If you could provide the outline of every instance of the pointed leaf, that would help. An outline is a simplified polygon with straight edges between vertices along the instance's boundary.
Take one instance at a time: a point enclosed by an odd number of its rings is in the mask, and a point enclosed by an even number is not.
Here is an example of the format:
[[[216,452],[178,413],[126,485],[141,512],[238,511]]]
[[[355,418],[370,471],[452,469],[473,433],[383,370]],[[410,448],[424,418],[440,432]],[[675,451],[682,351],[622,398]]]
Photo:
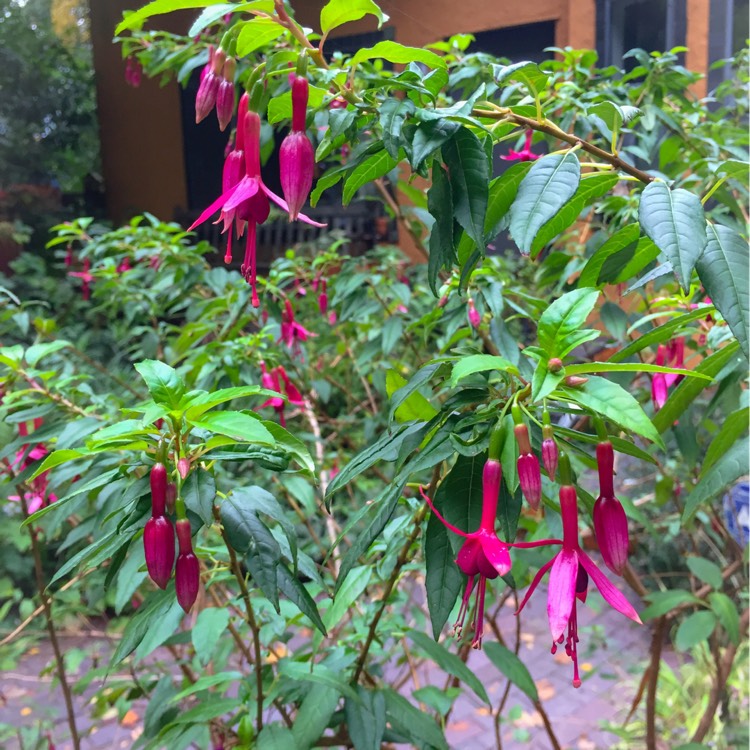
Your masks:
[[[534,703],[538,702],[539,698],[536,686],[527,668],[515,654],[504,646],[495,642],[486,642],[484,646],[485,653],[494,666],[513,684],[526,694]]]
[[[369,14],[375,16],[378,20],[378,29],[387,18],[379,7],[371,0],[330,0],[320,11],[320,24],[322,32],[327,35],[332,30],[346,23],[358,20]]]
[[[431,68],[446,68],[446,61],[438,55],[423,48],[411,47],[392,41],[380,41],[372,47],[359,49],[348,64],[353,67],[366,60],[381,58],[393,63],[405,64],[413,62],[419,62]]]
[[[441,269],[451,270],[452,265],[456,259],[456,253],[454,243],[453,219],[454,211],[451,185],[446,171],[439,162],[435,161],[432,168],[432,183],[427,195],[429,212],[435,219],[431,232],[429,242],[428,279],[433,294],[437,296],[437,285],[438,275]]]
[[[674,639],[675,648],[680,651],[686,651],[709,638],[716,626],[717,620],[716,615],[710,611],[700,611],[692,614],[682,621],[678,629]]]
[[[162,362],[155,360],[145,360],[135,364],[135,368],[145,381],[151,395],[156,402],[172,409],[177,409],[185,392],[185,385],[182,379],[173,368]]]
[[[367,689],[358,685],[357,692],[359,700],[354,700],[347,698],[345,706],[345,717],[350,736],[356,750],[380,750],[384,733],[386,728],[386,711],[385,698],[382,692]]]
[[[387,151],[381,150],[369,157],[355,168],[347,178],[344,185],[343,196],[343,205],[348,205],[359,189],[365,184],[385,175],[396,167],[398,163]]]
[[[457,566],[447,530],[435,515],[431,514],[427,524],[424,540],[425,558],[425,586],[428,606],[434,638],[438,639],[460,593],[466,579]]]
[[[550,358],[555,357],[563,358],[570,350],[570,344],[577,340],[577,336],[589,315],[593,309],[599,296],[599,291],[592,289],[580,288],[565,294],[552,303],[541,315],[538,325],[538,337],[540,346]]]
[[[266,17],[257,17],[245,22],[242,22],[240,31],[237,37],[237,56],[244,57],[260,49],[284,34],[285,28],[278,23]]]

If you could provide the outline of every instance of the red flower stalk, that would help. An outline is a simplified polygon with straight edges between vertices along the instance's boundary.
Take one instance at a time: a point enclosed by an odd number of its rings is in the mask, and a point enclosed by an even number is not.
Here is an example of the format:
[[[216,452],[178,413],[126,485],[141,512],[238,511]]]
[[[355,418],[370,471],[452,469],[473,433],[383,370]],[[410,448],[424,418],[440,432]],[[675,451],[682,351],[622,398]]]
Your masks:
[[[314,149],[305,131],[305,125],[308,97],[308,81],[304,78],[295,76],[292,82],[292,130],[283,141],[279,151],[280,179],[284,195],[289,207],[289,221],[298,219],[300,210],[306,201],[312,186],[314,166]]]
[[[620,501],[615,497],[613,483],[613,472],[614,454],[612,444],[608,441],[602,441],[596,447],[600,488],[600,494],[594,506],[593,517],[596,538],[604,561],[608,568],[617,575],[622,575],[628,559],[629,538],[627,517]]]
[[[533,137],[533,130],[527,130],[526,133],[524,145],[522,151],[516,151],[510,148],[508,155],[501,156],[501,159],[511,161],[530,161],[538,159],[541,155],[531,151],[531,145]]]
[[[474,304],[473,298],[469,298],[468,303],[468,309],[467,311],[470,324],[473,328],[478,329],[481,323],[481,317]]]
[[[468,610],[475,583],[477,579],[477,602],[473,624],[474,636],[471,647],[478,649],[482,646],[484,606],[486,590],[486,581],[494,579],[509,572],[512,567],[507,545],[499,539],[495,530],[495,524],[502,474],[501,463],[495,459],[487,459],[483,471],[483,496],[482,515],[479,528],[474,533],[467,533],[449,523],[437,510],[430,499],[420,486],[420,492],[432,511],[445,527],[466,539],[459,551],[456,562],[462,573],[467,576],[467,583],[454,629],[455,635],[460,636]]]
[[[525,543],[513,543],[513,547],[525,548],[557,544],[562,544],[562,549],[538,571],[524,597],[516,614],[521,612],[546,572],[551,569],[548,590],[547,614],[553,642],[552,653],[556,652],[558,644],[565,642],[566,653],[571,657],[574,667],[573,685],[578,688],[581,683],[578,664],[577,600],[585,601],[589,575],[606,601],[620,613],[640,624],[640,617],[625,596],[615,588],[584,551],[580,547],[578,539],[578,515],[576,491],[570,482],[570,471],[568,459],[564,454],[561,458],[561,472],[565,483],[561,486],[559,494],[563,527],[563,540],[551,539]]]
[[[177,559],[175,573],[175,587],[178,602],[185,612],[189,612],[197,597],[200,580],[200,572],[198,560],[194,553],[192,547],[190,522],[186,519],[179,519],[176,523],[176,528],[179,547],[179,553]]]
[[[538,458],[532,453],[528,433],[528,429],[525,424],[516,424],[514,432],[519,448],[519,457],[517,463],[519,482],[524,496],[534,511],[538,510],[541,499],[541,473]]]

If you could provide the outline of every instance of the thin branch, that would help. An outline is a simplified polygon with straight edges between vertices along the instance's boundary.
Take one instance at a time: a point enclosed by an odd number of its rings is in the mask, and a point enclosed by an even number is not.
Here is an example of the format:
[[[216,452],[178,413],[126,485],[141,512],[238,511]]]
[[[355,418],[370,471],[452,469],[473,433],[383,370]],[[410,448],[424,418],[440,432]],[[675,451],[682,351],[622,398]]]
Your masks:
[[[646,709],[646,744],[647,750],[657,750],[656,715],[656,699],[661,655],[667,624],[667,618],[663,616],[658,619],[653,633],[650,654],[649,676]]]

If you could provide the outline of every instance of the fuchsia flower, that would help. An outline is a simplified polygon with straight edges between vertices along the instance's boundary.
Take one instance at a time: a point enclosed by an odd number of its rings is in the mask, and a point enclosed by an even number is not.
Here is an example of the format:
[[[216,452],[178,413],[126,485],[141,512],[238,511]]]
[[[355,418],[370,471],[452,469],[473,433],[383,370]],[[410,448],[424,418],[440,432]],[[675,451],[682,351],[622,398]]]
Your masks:
[[[291,381],[284,368],[281,364],[268,372],[265,362],[261,361],[261,385],[265,388],[281,394],[283,385],[283,391],[286,395],[286,400],[280,396],[268,399],[260,408],[271,407],[276,411],[282,426],[286,427],[286,422],[284,412],[287,401],[291,405],[304,405],[304,400],[301,394]]]
[[[481,317],[474,304],[473,298],[469,298],[467,305],[467,309],[468,319],[472,327],[476,329],[480,328],[481,321]]]
[[[556,652],[558,644],[565,642],[566,653],[571,657],[574,667],[573,685],[578,688],[581,683],[578,664],[577,599],[585,602],[589,575],[607,602],[617,611],[636,622],[641,623],[639,616],[628,600],[606,577],[591,559],[580,547],[578,539],[578,513],[576,491],[571,482],[570,466],[566,454],[561,454],[560,467],[564,483],[560,488],[559,494],[563,527],[563,540],[550,539],[525,543],[515,543],[509,546],[524,548],[558,544],[562,543],[562,549],[538,571],[523,599],[516,614],[521,612],[546,572],[551,569],[549,582],[547,610],[551,635],[553,640],[552,653]]]
[[[135,55],[131,55],[127,57],[126,62],[125,79],[127,84],[135,88],[139,87],[141,82],[143,69],[141,64]]]
[[[522,493],[533,510],[538,510],[541,500],[541,473],[538,459],[532,452],[526,425],[517,423],[514,428],[514,432],[519,448],[519,457],[517,463],[517,469]]]
[[[247,226],[245,257],[240,271],[252,288],[252,305],[257,308],[260,304],[257,291],[256,250],[256,226],[265,222],[270,212],[269,198],[286,211],[290,210],[285,201],[274,193],[263,183],[260,171],[260,119],[257,113],[248,111],[249,97],[245,93],[239,103],[236,148],[228,155],[224,165],[222,193],[198,218],[190,227],[189,231],[210,218],[216,211],[221,210],[218,222],[223,221],[224,226],[222,233],[229,233],[225,262],[231,262],[231,230],[233,222],[240,237]],[[325,227],[321,224],[299,213],[298,219],[317,227]]]
[[[86,258],[84,261],[83,271],[73,272],[68,272],[68,276],[80,278],[82,281],[82,297],[84,301],[88,301],[90,298],[91,283],[96,279],[90,272],[91,264],[90,258]]]
[[[659,344],[656,357],[655,364],[677,368],[684,368],[684,359],[685,345],[684,338],[671,340],[667,345]],[[652,399],[655,410],[661,409],[667,401],[669,389],[680,382],[683,376],[673,373],[664,373],[658,372],[652,374]]]
[[[197,597],[200,583],[200,569],[198,560],[193,551],[191,537],[191,529],[190,522],[186,519],[179,519],[176,523],[176,529],[179,546],[179,551],[175,568],[175,587],[177,600],[184,611],[188,614]]]
[[[527,130],[526,133],[524,145],[522,151],[516,151],[510,148],[508,155],[504,155],[499,158],[510,161],[532,161],[538,159],[541,155],[531,151],[531,144],[533,137],[533,130]]]
[[[474,533],[467,533],[449,523],[436,509],[431,500],[420,487],[420,492],[432,511],[445,527],[466,539],[455,560],[462,573],[467,576],[467,583],[454,628],[455,635],[460,636],[468,610],[476,579],[478,579],[477,588],[477,601],[473,625],[474,635],[472,647],[477,649],[481,648],[483,632],[483,623],[486,581],[508,573],[512,569],[508,546],[500,540],[495,530],[495,524],[502,474],[501,463],[495,459],[487,459],[483,471],[483,496],[482,515],[479,528]]]
[[[289,207],[289,221],[296,220],[302,207],[306,201],[312,186],[314,166],[314,149],[305,131],[308,96],[308,82],[305,78],[294,76],[292,82],[292,130],[283,141],[279,151],[280,177],[283,193]]]
[[[557,444],[554,437],[551,425],[543,425],[542,458],[545,469],[550,479],[554,481],[556,475],[559,456],[559,452]]]
[[[233,115],[235,99],[235,85],[234,80],[236,65],[234,58],[228,58],[224,64],[222,77],[218,85],[216,97],[216,112],[221,132],[224,131],[231,120]]]
[[[214,51],[213,47],[209,47],[209,63],[202,69],[199,88],[196,97],[195,107],[196,115],[196,124],[200,122],[207,117],[216,104],[218,91],[221,80],[221,74],[227,55],[221,47]]]
[[[316,335],[305,328],[300,324],[296,322],[293,308],[289,300],[285,299],[282,313],[281,334],[278,341],[283,342],[297,357],[300,352],[299,342],[304,342],[308,338]]]
[[[318,298],[318,307],[320,312],[322,316],[326,316],[328,310],[328,306],[327,283],[326,279],[321,279],[320,284],[320,292]]]
[[[45,506],[57,501],[57,496],[53,493],[48,493],[48,472],[44,472],[29,483],[29,490],[23,494],[29,516]],[[12,473],[20,473],[32,463],[44,459],[48,452],[47,448],[39,442],[29,450],[29,445],[24,445],[16,453],[10,467]],[[28,428],[26,423],[18,423],[19,434],[23,437],[29,436]],[[42,418],[34,419],[34,428],[38,430],[42,423]],[[10,495],[8,499],[15,502],[20,502],[22,498],[18,495]]]
[[[593,510],[593,518],[596,538],[605,563],[610,570],[618,575],[622,575],[628,558],[629,537],[627,517],[620,501],[614,496],[613,477],[614,450],[610,441],[601,441],[596,448],[600,489],[600,493]]]

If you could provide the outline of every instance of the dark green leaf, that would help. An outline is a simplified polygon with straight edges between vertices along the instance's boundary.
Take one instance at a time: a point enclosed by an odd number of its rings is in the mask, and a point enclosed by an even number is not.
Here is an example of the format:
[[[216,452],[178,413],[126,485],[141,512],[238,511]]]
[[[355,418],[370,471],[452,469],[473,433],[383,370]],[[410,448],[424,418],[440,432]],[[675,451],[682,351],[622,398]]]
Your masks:
[[[213,477],[208,471],[196,466],[182,483],[182,496],[188,509],[197,514],[206,525],[210,526],[213,522],[213,510],[216,493],[216,485]]]
[[[750,423],[750,409],[746,407],[730,414],[725,418],[718,433],[714,437],[706,453],[702,466],[702,471],[706,472],[719,458],[727,452],[737,439],[746,434]]]
[[[350,736],[356,750],[380,750],[382,741],[386,726],[386,709],[385,698],[381,691],[370,690],[357,685],[358,700],[347,698],[345,705],[345,717]]]
[[[641,227],[637,224],[629,224],[616,232],[599,247],[589,259],[579,277],[578,282],[578,287],[596,287],[606,282],[607,278],[601,280],[600,275],[606,262],[630,251],[630,255],[626,261],[633,257],[639,237]]]
[[[434,638],[438,638],[453,608],[457,597],[466,581],[465,577],[461,572],[455,562],[455,556],[449,539],[447,530],[435,515],[431,514],[427,524],[424,540],[425,556],[425,588]]]
[[[640,614],[641,619],[645,622],[652,619],[666,615],[679,606],[686,604],[691,604],[700,605],[701,601],[688,591],[675,589],[661,592],[650,593],[647,597],[650,603]]]
[[[414,170],[418,171],[424,161],[438,149],[442,147],[461,127],[458,123],[448,120],[437,120],[422,123],[417,127],[412,140],[412,152],[411,163]]]
[[[692,614],[687,617],[680,624],[674,639],[675,648],[679,651],[686,651],[699,643],[708,639],[712,633],[716,625],[717,621],[716,615],[710,611],[700,611]]]
[[[384,148],[392,158],[398,159],[401,146],[401,132],[406,118],[415,112],[415,104],[409,99],[401,100],[394,98],[384,100],[380,107],[380,119]]]
[[[384,688],[383,693],[385,697],[387,715],[394,729],[407,736],[414,742],[420,744],[424,743],[438,750],[448,750],[448,746],[441,730],[428,714],[424,713],[414,706],[404,697],[390,688]]]
[[[293,602],[302,613],[307,616],[318,630],[325,636],[327,632],[314,601],[303,584],[290,570],[284,562],[280,562],[276,568],[277,582],[277,587],[289,600]]]
[[[370,156],[352,170],[345,182],[343,192],[343,205],[348,205],[359,189],[366,184],[385,175],[396,167],[398,161],[383,149]]]
[[[440,270],[444,268],[449,271],[456,260],[456,255],[454,243],[453,221],[454,209],[450,181],[442,165],[436,161],[433,165],[432,172],[432,184],[427,195],[429,212],[435,219],[431,232],[429,243],[428,280],[434,295],[437,296],[437,281]]]
[[[484,646],[485,653],[490,660],[510,682],[516,686],[534,702],[538,702],[539,698],[536,686],[528,670],[521,660],[510,650],[496,642],[486,642]]]
[[[521,83],[529,89],[530,93],[534,96],[544,91],[549,84],[549,78],[539,67],[535,62],[523,61],[509,65],[499,65],[495,64],[492,66],[494,79],[499,85],[507,81],[516,81]]]

